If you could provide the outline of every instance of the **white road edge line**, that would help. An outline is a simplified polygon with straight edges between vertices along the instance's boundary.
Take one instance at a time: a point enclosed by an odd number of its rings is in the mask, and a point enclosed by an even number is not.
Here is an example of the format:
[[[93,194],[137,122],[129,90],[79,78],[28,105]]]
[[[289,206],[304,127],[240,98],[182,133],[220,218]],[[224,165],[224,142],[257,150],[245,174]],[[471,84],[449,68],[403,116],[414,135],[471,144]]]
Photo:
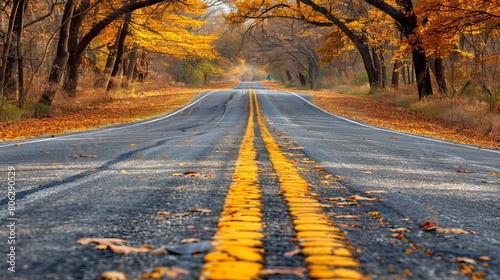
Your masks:
[[[64,134],[60,136],[55,136],[52,138],[39,139],[30,141],[23,142],[19,142],[19,140],[14,140],[10,143],[5,145],[0,145],[0,148],[11,147],[15,144],[14,143],[22,145],[31,144],[49,141],[60,140],[60,139],[72,137],[76,135],[80,136],[81,135],[90,135],[98,133],[103,133],[121,129],[126,129],[128,128],[151,123],[163,120],[173,116],[195,105],[208,96],[220,90],[214,90],[209,92],[198,99],[187,105],[171,113],[164,116],[145,121],[138,122],[123,126],[106,129],[102,130],[98,129],[86,132],[78,132],[69,134]]]
[[[439,143],[451,145],[477,150],[500,154],[500,151],[468,145],[458,143],[432,138],[411,134],[397,131],[386,129],[373,126],[362,123],[343,117],[336,115],[325,110],[312,103],[306,99],[297,94],[293,92],[285,91],[281,91],[295,96],[306,102],[308,104],[318,109],[323,112],[332,116],[354,124],[364,127],[380,131],[406,136],[413,138],[434,142]]]

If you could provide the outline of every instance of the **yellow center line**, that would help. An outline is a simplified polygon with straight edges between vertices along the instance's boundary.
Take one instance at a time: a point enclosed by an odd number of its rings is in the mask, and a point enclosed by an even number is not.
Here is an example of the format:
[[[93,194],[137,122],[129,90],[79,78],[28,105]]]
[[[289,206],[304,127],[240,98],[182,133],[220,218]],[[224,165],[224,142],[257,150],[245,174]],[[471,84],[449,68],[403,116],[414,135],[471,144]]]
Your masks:
[[[264,123],[260,110],[255,90],[249,89],[249,102],[250,106],[248,122],[239,152],[233,177],[233,181],[229,188],[218,225],[218,230],[211,241],[214,247],[205,257],[205,263],[201,271],[200,279],[222,279],[226,280],[249,279],[259,279],[259,273],[263,266],[263,228],[261,208],[262,208],[260,188],[258,184],[258,166],[256,158],[257,154],[255,147],[255,113],[265,147],[269,154],[270,160],[278,175],[281,189],[294,223],[294,228],[307,264],[311,277],[318,279],[364,279],[363,274],[358,271],[360,264],[344,241],[344,237],[324,212],[320,203],[313,195],[305,179],[301,177],[294,165],[284,155]]]
[[[256,92],[252,89],[250,92],[255,102],[258,125],[272,164],[279,177],[280,187],[292,218],[296,235],[302,248],[302,253],[306,256],[305,261],[308,265],[309,273],[312,278],[321,279],[341,278],[348,279],[365,279],[364,275],[356,269],[361,266],[358,261],[353,255],[352,251],[348,249],[339,228],[335,226],[329,217],[325,215],[320,202],[313,196],[307,182],[299,173],[296,167],[286,157],[264,123],[259,106]]]
[[[256,159],[255,139],[254,106],[251,94],[249,96],[250,112],[246,129],[239,152],[233,177],[233,181],[229,188],[218,225],[218,230],[211,241],[214,247],[205,257],[205,262],[201,272],[200,279],[257,279],[262,266],[263,258],[263,246],[262,239],[264,235],[262,231],[261,195],[258,183],[258,167]]]

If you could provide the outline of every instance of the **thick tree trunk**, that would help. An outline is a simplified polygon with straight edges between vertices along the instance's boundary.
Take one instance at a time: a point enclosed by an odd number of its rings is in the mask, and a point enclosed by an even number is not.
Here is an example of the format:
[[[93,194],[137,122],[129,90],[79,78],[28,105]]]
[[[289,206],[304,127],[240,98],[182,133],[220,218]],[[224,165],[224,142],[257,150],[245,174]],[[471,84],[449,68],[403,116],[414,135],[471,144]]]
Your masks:
[[[111,47],[109,47],[109,52],[105,67],[102,75],[96,82],[96,87],[107,89],[111,78],[112,71],[116,62],[117,56],[118,42],[118,37],[120,36],[121,32],[123,26],[121,26],[118,31],[117,36],[117,40],[115,40],[115,44]]]
[[[438,90],[440,93],[444,93],[446,94],[448,92],[446,78],[445,79],[445,74],[443,60],[441,57],[436,57],[434,62],[435,68],[435,74],[438,86]]]
[[[68,62],[67,69],[64,82],[63,87],[68,97],[76,97],[78,74],[78,70],[80,65],[82,61],[82,56],[72,57],[75,52],[78,45],[78,41],[81,27],[83,23],[86,16],[85,11],[90,8],[90,0],[83,0],[75,11],[74,14],[76,15],[71,19],[70,34],[68,40],[68,50],[70,54],[70,58]]]
[[[51,106],[57,90],[62,80],[69,57],[68,46],[69,32],[70,34],[71,19],[74,13],[75,7],[75,0],[68,0],[65,7],[61,22],[62,22],[60,30],[56,56],[53,63],[51,71],[49,77],[48,84],[38,102],[39,104],[47,106]],[[39,115],[44,112],[38,112]]]
[[[117,43],[116,54],[116,59],[111,74],[111,78],[107,86],[107,90],[111,90],[115,88],[120,84],[115,80],[123,66],[122,64],[125,45],[125,40],[128,33],[128,27],[131,21],[131,12],[125,16],[125,20],[119,35]]]
[[[378,73],[376,71],[370,54],[370,50],[367,44],[363,46],[358,46],[358,50],[362,58],[365,69],[367,73],[371,90],[374,91],[380,90],[382,87],[381,83],[378,77]]]
[[[414,50],[412,53],[417,83],[419,98],[420,99],[424,98],[433,94],[430,76],[429,68],[427,64],[427,60],[426,55],[422,52],[418,50]]]
[[[134,70],[136,65],[137,59],[137,54],[138,48],[135,44],[129,54],[129,61],[125,70],[125,80],[123,86],[123,87],[127,87],[133,80],[134,74]]]

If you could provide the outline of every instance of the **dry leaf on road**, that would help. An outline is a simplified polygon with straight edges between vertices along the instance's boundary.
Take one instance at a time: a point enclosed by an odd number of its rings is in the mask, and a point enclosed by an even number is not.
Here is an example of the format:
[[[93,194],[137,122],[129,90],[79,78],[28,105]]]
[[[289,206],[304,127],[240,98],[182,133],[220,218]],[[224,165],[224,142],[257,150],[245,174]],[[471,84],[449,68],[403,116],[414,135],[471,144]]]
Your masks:
[[[400,227],[398,228],[390,229],[391,232],[400,233],[404,232],[408,232],[409,230],[408,228],[404,227]]]
[[[119,245],[114,245],[110,244],[109,247],[115,254],[121,254],[140,253],[144,253],[152,251],[150,250],[152,249],[146,248],[142,248],[129,246]]]
[[[286,257],[291,257],[301,253],[301,250],[299,248],[295,248],[295,249],[284,253],[283,255]]]
[[[288,268],[268,269],[262,269],[259,273],[259,275],[263,276],[272,275],[280,275],[293,274],[300,278],[304,277],[307,270],[306,268]]]
[[[474,259],[462,257],[457,257],[456,260],[457,262],[462,263],[476,264],[476,261]]]
[[[124,280],[128,278],[129,277],[125,274],[121,272],[117,271],[105,271],[100,275],[100,279],[103,280]]]
[[[441,233],[450,234],[468,234],[470,233],[462,229],[458,228],[443,228],[437,227],[439,228],[435,228],[435,231]]]
[[[126,242],[126,240],[117,238],[92,238],[87,237],[83,238],[80,238],[77,242],[82,245],[87,245],[93,243],[95,243],[103,245],[109,245],[118,244]]]
[[[199,242],[202,240],[195,238],[186,238],[184,239],[183,239],[179,242],[183,244],[194,243]]]
[[[195,208],[197,209],[190,209],[186,211],[189,212],[195,212],[205,213],[209,213],[213,212],[209,209],[199,208]]]
[[[383,190],[367,190],[369,191],[365,191],[364,194],[368,195],[369,194],[376,194],[387,193],[387,191]]]
[[[380,199],[376,198],[370,198],[357,195],[353,195],[348,197],[347,198],[347,199],[354,200],[361,200],[372,201],[376,201]]]

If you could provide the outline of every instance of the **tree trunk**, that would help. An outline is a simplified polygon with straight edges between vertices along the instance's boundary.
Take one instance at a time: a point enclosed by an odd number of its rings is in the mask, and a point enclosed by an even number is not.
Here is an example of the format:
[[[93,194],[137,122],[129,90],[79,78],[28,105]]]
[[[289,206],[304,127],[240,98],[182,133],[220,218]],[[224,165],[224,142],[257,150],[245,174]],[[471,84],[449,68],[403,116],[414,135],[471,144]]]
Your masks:
[[[300,72],[298,73],[301,85],[302,86],[306,86],[307,84],[305,76]]]
[[[399,87],[399,77],[402,69],[404,74],[404,70],[402,67],[402,63],[399,59],[394,63],[393,70],[391,84],[394,89],[398,89]]]
[[[14,64],[10,55],[14,34],[17,16],[17,14],[22,6],[22,0],[14,0],[12,10],[9,20],[9,24],[6,36],[5,37],[5,43],[3,47],[1,66],[0,81],[0,94],[2,99],[0,109],[0,116],[2,111],[4,101],[6,97],[6,87],[8,83],[7,79],[11,80],[10,79],[12,71],[12,68],[14,68]]]
[[[85,11],[90,8],[90,0],[84,0],[80,2],[79,7],[74,11],[75,16],[71,19],[70,34],[68,40],[68,50],[70,54],[71,59],[69,59],[64,83],[63,87],[68,97],[76,97],[77,84],[78,76],[78,70],[83,58],[82,56],[74,57],[72,56],[75,52],[78,45],[78,41],[81,27],[83,23],[86,16]]]
[[[134,70],[136,65],[137,59],[137,54],[138,48],[135,44],[129,54],[129,62],[125,71],[125,80],[123,86],[124,87],[128,87],[128,86],[133,80],[134,74]]]
[[[75,0],[68,0],[65,6],[64,12],[62,17],[56,56],[53,63],[51,71],[49,77],[48,84],[38,102],[39,104],[47,106],[51,106],[57,90],[62,80],[66,65],[69,59],[68,42],[72,17],[74,13],[75,7]],[[37,112],[39,115],[44,112]]]
[[[372,91],[376,91],[382,88],[381,82],[380,81],[378,77],[378,74],[375,69],[372,59],[370,55],[370,50],[367,44],[363,45],[365,46],[360,46],[359,45],[358,50],[362,58],[364,66],[368,76],[370,87]]]
[[[436,57],[434,62],[435,64],[435,74],[438,86],[438,90],[440,93],[444,93],[446,94],[448,92],[446,79],[445,77],[443,59],[440,57]]]
[[[20,0],[21,2],[17,16],[16,25],[17,47],[17,55],[18,63],[17,61],[18,69],[18,107],[23,108],[26,103],[26,94],[24,86],[24,66],[22,50],[22,37],[24,21],[23,22],[24,16],[24,12],[27,6],[28,0]]]
[[[125,16],[125,20],[118,37],[116,52],[116,59],[111,74],[111,78],[107,86],[108,91],[117,87],[118,85],[115,80],[119,73],[119,72],[123,65],[122,66],[123,57],[125,42],[126,37],[128,33],[128,27],[131,21],[131,13],[129,13]]]
[[[430,72],[427,63],[426,55],[422,52],[418,50],[413,50],[412,53],[417,83],[419,98],[420,99],[424,98],[433,94],[430,76]]]
[[[117,33],[117,37],[114,45],[108,48],[109,52],[105,67],[102,75],[96,82],[96,87],[101,88],[107,89],[111,78],[112,71],[116,62],[117,57],[118,41],[123,26],[121,26],[118,31]]]

